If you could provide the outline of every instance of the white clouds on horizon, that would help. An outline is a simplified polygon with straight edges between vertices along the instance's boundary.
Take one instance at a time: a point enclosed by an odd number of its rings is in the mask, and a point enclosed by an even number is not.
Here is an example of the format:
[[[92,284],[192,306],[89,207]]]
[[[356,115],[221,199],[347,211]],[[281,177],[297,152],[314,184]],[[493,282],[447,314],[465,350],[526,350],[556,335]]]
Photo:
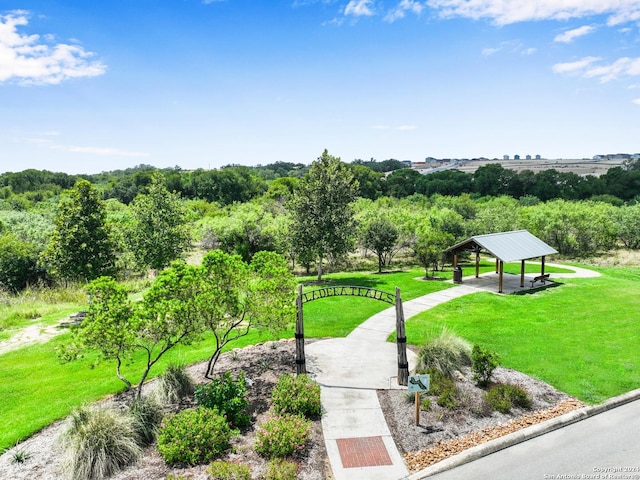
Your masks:
[[[640,76],[640,57],[635,58],[623,57],[611,63],[603,65],[595,65],[601,59],[597,57],[585,57],[579,60],[571,62],[555,64],[552,68],[555,73],[581,76],[585,78],[595,78],[599,79],[601,83],[606,83],[624,76]]]
[[[526,21],[549,20],[565,20],[603,14],[609,15],[607,22],[609,26],[640,20],[640,0],[512,0],[508,1],[500,0],[427,0],[426,4],[431,8],[438,11],[441,17],[447,18],[458,17],[470,18],[475,20],[488,19],[499,25],[506,25]]]
[[[93,53],[85,51],[81,46],[62,43],[54,43],[52,35],[28,35],[18,32],[18,28],[28,25],[28,12],[21,10],[16,10],[10,13],[0,16],[0,83],[14,81],[22,85],[53,85],[72,78],[99,76],[106,72],[106,67],[101,61],[90,61]]]
[[[418,127],[414,125],[406,125],[392,126],[394,127],[387,125],[374,125],[369,128],[371,128],[377,130],[388,130],[407,131],[416,130]]]
[[[577,38],[587,35],[591,33],[595,30],[595,27],[586,25],[574,29],[568,30],[558,35],[554,38],[554,42],[567,43],[571,43]]]
[[[103,156],[107,155],[111,156],[134,157],[149,157],[151,154],[144,152],[140,152],[126,151],[118,149],[105,147],[88,147],[69,145],[71,146],[55,145],[51,145],[49,148],[53,150],[59,150],[74,153],[82,153]]]

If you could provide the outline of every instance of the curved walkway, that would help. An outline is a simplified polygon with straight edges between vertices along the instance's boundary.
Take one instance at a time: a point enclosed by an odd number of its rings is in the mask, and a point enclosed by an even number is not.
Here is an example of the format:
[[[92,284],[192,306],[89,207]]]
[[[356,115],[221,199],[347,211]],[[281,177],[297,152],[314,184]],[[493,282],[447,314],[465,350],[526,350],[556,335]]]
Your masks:
[[[371,317],[352,331],[347,337],[317,341],[306,346],[307,364],[308,371],[320,385],[323,410],[322,424],[327,452],[335,480],[394,480],[408,478],[409,473],[391,435],[377,397],[377,389],[407,389],[397,385],[397,346],[385,340],[395,329],[395,307],[391,307]],[[464,277],[462,285],[426,295],[403,303],[404,317],[408,319],[437,305],[462,296],[480,291],[495,291],[497,282],[490,278],[491,274],[486,274],[477,279],[473,277]],[[574,270],[572,274],[551,274],[551,278],[600,276],[597,272],[581,268],[556,265]],[[407,351],[410,369],[415,365],[415,354]],[[519,291],[519,276],[517,274],[517,287]],[[530,279],[536,274],[527,274]]]

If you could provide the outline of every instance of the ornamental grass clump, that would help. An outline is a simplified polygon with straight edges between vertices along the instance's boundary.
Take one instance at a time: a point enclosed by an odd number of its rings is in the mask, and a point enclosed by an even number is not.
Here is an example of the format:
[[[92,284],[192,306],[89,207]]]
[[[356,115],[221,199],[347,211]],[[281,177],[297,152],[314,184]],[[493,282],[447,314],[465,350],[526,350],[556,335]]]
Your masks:
[[[138,443],[135,423],[131,415],[111,409],[82,407],[73,411],[69,418],[69,424],[62,437],[65,448],[65,469],[70,479],[75,480],[84,480],[101,479],[113,475],[124,467],[137,461],[141,456],[141,448]]]
[[[166,415],[160,426],[157,442],[158,450],[163,459],[170,465],[181,464],[193,465],[207,463],[224,453],[230,446],[230,440],[237,432],[231,429],[225,417],[219,414],[217,410],[200,407],[195,409],[187,409],[175,414]]]
[[[449,331],[444,327],[441,334],[429,340],[428,343],[420,348],[417,355],[416,371],[419,372],[430,370],[436,370],[447,376],[452,376],[455,371],[460,371],[463,367],[471,364],[471,355],[472,349],[470,343]]]
[[[194,393],[195,386],[193,380],[187,372],[185,365],[171,363],[167,368],[158,378],[157,386],[154,393],[158,401],[163,405],[174,405],[180,402],[180,400]]]
[[[147,446],[152,444],[155,440],[158,432],[158,428],[163,417],[163,413],[161,405],[152,397],[142,397],[134,400],[129,406],[129,413],[132,417],[134,421],[134,426],[139,442],[142,446]]]
[[[302,452],[306,447],[311,431],[312,422],[299,416],[291,415],[282,415],[267,420],[257,431],[257,438],[255,446],[256,452],[270,459],[288,457]]]
[[[321,409],[320,386],[307,375],[300,375],[286,374],[281,376],[272,392],[272,399],[275,412],[280,415],[288,414],[295,415],[299,415],[309,419],[315,419],[320,417]]]

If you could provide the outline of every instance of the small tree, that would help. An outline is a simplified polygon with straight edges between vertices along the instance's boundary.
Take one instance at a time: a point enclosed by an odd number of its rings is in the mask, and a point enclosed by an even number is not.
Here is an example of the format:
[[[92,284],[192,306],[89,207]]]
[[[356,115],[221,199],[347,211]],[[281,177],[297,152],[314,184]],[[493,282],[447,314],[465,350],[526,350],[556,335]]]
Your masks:
[[[370,223],[367,227],[364,233],[364,246],[374,252],[378,258],[378,273],[382,272],[383,267],[389,264],[393,255],[398,237],[398,231],[392,223],[385,219],[377,219]]]
[[[162,176],[156,173],[152,175],[151,180],[146,193],[138,194],[132,204],[133,222],[128,236],[131,249],[136,256],[138,263],[142,266],[154,269],[162,269],[181,256],[190,243],[190,236],[186,226],[186,212],[179,200],[178,195],[167,190]]]
[[[135,304],[128,299],[125,287],[109,277],[102,277],[92,282],[88,288],[90,299],[88,314],[79,327],[73,330],[74,341],[79,349],[94,349],[99,351],[105,360],[116,360],[116,376],[130,388],[133,384],[121,373],[121,367],[124,361],[131,358],[134,351],[142,350],[145,354],[145,363],[136,392],[137,397],[141,397],[142,387],[151,369],[167,351],[179,344],[189,344],[202,333],[204,327],[195,304],[198,302],[198,290],[193,288],[194,271],[199,267],[191,267],[181,262],[176,262],[172,267],[162,272],[149,289],[141,303]]]
[[[45,273],[38,264],[38,255],[35,247],[31,244],[20,240],[11,234],[0,235],[0,289],[4,289],[16,293],[26,288],[29,284],[33,284],[45,278]]]
[[[204,257],[202,265],[202,274],[206,281],[206,288],[201,297],[203,308],[201,312],[205,324],[215,337],[215,348],[208,362],[206,377],[212,380],[214,368],[223,348],[226,344],[246,335],[254,328],[271,331],[279,331],[295,319],[295,279],[287,267],[284,258],[273,252],[258,252],[253,258],[251,264],[246,264],[236,255],[229,255],[219,251],[212,251]]]
[[[428,225],[421,225],[416,232],[416,238],[414,246],[414,252],[416,257],[425,269],[425,278],[429,277],[429,267],[434,272],[438,270],[440,261],[443,259],[443,251],[453,240],[453,236]]]
[[[76,280],[89,281],[104,275],[112,275],[115,271],[115,244],[112,238],[110,226],[106,223],[106,213],[104,203],[99,197],[99,193],[89,181],[79,180],[70,192],[68,200],[61,202],[59,209],[54,221],[54,228],[49,245],[43,254],[43,258],[46,264],[50,266],[52,273],[66,280]]]

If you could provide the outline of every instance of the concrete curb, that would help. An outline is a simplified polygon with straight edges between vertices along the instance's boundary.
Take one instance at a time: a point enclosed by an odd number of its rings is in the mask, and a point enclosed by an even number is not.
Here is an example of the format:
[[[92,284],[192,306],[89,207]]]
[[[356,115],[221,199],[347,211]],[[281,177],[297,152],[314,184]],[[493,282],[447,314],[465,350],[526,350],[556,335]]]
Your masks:
[[[582,408],[507,435],[474,447],[413,474],[406,478],[409,480],[420,480],[468,463],[514,445],[572,424],[623,405],[640,399],[640,388],[610,399],[601,404]]]

